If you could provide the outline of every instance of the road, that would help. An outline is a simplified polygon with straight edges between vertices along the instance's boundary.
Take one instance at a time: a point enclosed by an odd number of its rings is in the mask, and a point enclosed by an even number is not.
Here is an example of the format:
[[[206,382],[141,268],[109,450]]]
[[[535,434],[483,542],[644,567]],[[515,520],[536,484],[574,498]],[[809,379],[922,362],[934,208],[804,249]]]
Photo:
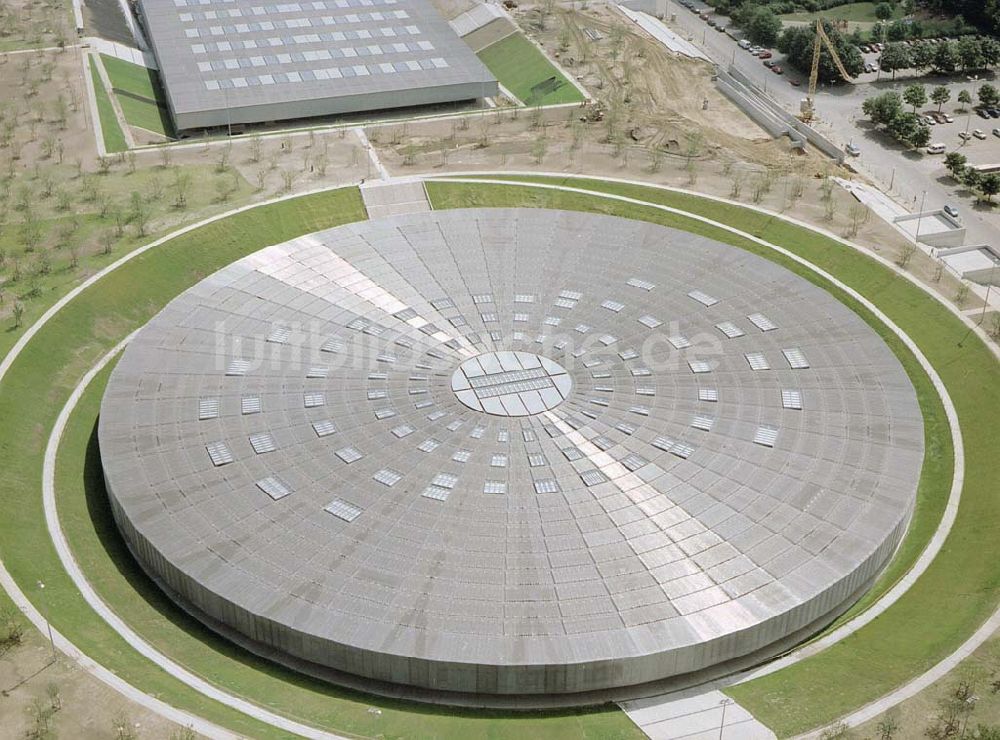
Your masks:
[[[1000,244],[1000,216],[987,207],[976,207],[973,198],[948,176],[943,166],[943,158],[902,150],[883,134],[873,131],[864,119],[860,106],[866,97],[889,90],[899,90],[914,80],[873,80],[866,74],[855,84],[822,89],[817,92],[816,108],[821,118],[815,127],[841,146],[852,143],[862,149],[862,156],[850,160],[849,164],[872,180],[910,210],[918,209],[922,201],[926,210],[951,204],[959,208],[967,231],[966,244]],[[774,58],[787,70],[781,77],[764,67],[760,60],[741,49],[733,38],[710,27],[692,11],[671,0],[666,1],[665,24],[698,46],[719,65],[733,64],[790,113],[798,113],[800,101],[805,95],[805,77],[784,63],[782,55],[775,53]],[[958,131],[981,128],[988,134],[993,127],[1000,127],[1000,121],[982,120],[970,112],[956,117],[955,123],[932,128],[932,138],[966,154],[973,163],[1000,162],[1000,138],[990,136],[990,140],[959,147]],[[953,78],[924,78],[919,81],[927,86],[947,83],[952,92],[952,102],[944,110],[952,108],[959,89],[969,89],[972,94],[984,80],[958,82]],[[804,87],[792,87],[788,79],[799,79]]]

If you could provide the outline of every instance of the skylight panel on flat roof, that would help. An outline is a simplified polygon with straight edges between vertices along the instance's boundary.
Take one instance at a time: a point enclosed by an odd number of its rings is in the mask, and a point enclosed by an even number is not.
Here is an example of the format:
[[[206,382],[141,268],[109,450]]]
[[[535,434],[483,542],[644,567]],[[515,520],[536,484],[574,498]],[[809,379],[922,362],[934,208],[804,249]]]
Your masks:
[[[755,313],[747,316],[748,320],[756,326],[760,331],[765,332],[777,329],[777,325],[772,322],[768,317],[761,313]]]
[[[263,454],[274,451],[278,448],[271,434],[266,432],[260,432],[249,435],[249,441],[256,454]]]
[[[756,444],[768,447],[774,447],[778,434],[778,429],[767,426],[759,426],[755,432],[753,440]]]
[[[806,369],[810,367],[808,362],[802,350],[798,348],[781,349],[789,365],[793,369]]]
[[[250,361],[242,359],[234,359],[230,361],[225,374],[228,376],[244,376],[249,370],[251,365]]]
[[[619,352],[619,356],[622,360],[627,361],[639,358],[639,352],[632,348],[628,348]]]
[[[393,435],[398,438],[402,438],[407,436],[415,431],[414,427],[408,424],[404,424],[396,427],[391,430]]]
[[[341,352],[344,348],[345,345],[343,340],[338,337],[331,337],[322,344],[320,349],[322,352],[333,353]]]
[[[465,464],[464,463],[468,462],[471,457],[471,451],[467,449],[460,449],[456,450],[451,459],[456,462]]]
[[[781,391],[782,404],[785,409],[798,410],[802,410],[802,394],[800,390],[794,390],[790,389]]]
[[[745,332],[734,323],[730,321],[725,321],[715,325],[718,330],[723,333],[726,337],[731,339],[740,337],[745,335]]]
[[[292,489],[282,480],[276,476],[269,476],[256,482],[256,486],[274,500],[278,500],[292,493]]]
[[[424,497],[440,501],[446,501],[450,493],[448,489],[432,485],[426,488],[421,495]]]
[[[672,335],[667,337],[668,342],[676,349],[682,349],[690,347],[692,343],[685,336],[677,334],[679,335]]]
[[[589,469],[579,474],[585,485],[589,487],[601,484],[601,483],[608,482],[606,476],[600,471],[596,469]]]
[[[644,315],[638,319],[639,323],[640,323],[651,329],[661,326],[663,322],[655,317],[650,315]]]
[[[431,437],[424,440],[421,444],[417,446],[417,449],[423,452],[427,453],[431,452],[439,446],[440,446],[441,442],[435,438]]]
[[[633,472],[645,466],[649,462],[645,458],[635,453],[630,453],[621,459],[621,464],[630,471]]]
[[[764,354],[760,352],[751,352],[744,355],[750,367],[754,371],[770,370],[770,366]]]
[[[718,303],[718,299],[699,290],[695,290],[688,293],[687,295],[691,298],[706,306],[711,306]]]
[[[699,388],[698,393],[698,397],[700,401],[711,402],[717,402],[719,397],[717,388]]]
[[[568,309],[572,309],[577,305],[577,301],[564,298],[557,298],[554,302],[554,306],[559,308]]]
[[[329,368],[324,366],[314,366],[309,368],[306,375],[307,379],[324,379],[328,377],[329,372]]]
[[[220,412],[220,398],[201,398],[199,401],[199,420],[205,420],[219,417]]]
[[[627,281],[627,285],[649,291],[653,290],[656,287],[654,283],[638,278],[631,278]]]
[[[549,478],[544,479],[539,479],[534,481],[534,487],[537,494],[555,493],[561,491],[558,483],[555,479]]]
[[[501,453],[496,453],[491,456],[491,460],[490,465],[493,467],[506,467],[508,462],[508,455]]]
[[[484,487],[483,492],[486,494],[507,494],[507,486],[506,482],[497,480],[486,480],[484,483]]]
[[[345,464],[350,464],[359,460],[363,457],[362,453],[353,447],[344,447],[335,452],[336,456],[342,460]]]
[[[713,370],[709,362],[701,360],[693,360],[688,362],[689,367],[692,372],[696,374],[702,374],[709,373]]]
[[[272,343],[282,344],[286,343],[291,333],[291,328],[284,326],[274,326],[268,336],[266,341]]]
[[[219,441],[207,443],[206,449],[214,466],[219,467],[234,462],[234,457],[231,451],[225,442]]]
[[[514,303],[535,303],[535,296],[532,294],[515,294],[514,299]]]
[[[362,508],[341,499],[334,499],[323,509],[327,512],[347,522],[353,522],[362,512]]]
[[[312,423],[312,427],[317,436],[321,438],[326,436],[330,436],[336,432],[336,427],[331,419],[317,421]]]
[[[262,412],[262,404],[260,396],[248,396],[241,398],[241,413],[244,415],[256,414]]]
[[[402,479],[403,474],[393,469],[386,468],[378,471],[373,475],[373,480],[388,487],[392,487]]]
[[[319,392],[306,392],[303,397],[305,408],[316,408],[325,405],[326,402],[324,394]]]
[[[705,431],[711,431],[714,421],[712,417],[701,415],[697,415],[692,419],[691,426],[694,428]]]
[[[622,303],[610,299],[602,302],[601,307],[616,313],[621,312],[626,306]]]

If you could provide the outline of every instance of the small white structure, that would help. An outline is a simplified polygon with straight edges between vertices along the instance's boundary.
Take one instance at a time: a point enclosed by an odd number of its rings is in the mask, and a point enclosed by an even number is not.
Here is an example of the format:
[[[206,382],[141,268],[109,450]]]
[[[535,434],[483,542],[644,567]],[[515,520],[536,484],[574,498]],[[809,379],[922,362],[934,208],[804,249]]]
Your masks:
[[[935,250],[933,255],[941,259],[948,269],[959,277],[983,285],[1000,285],[1000,254],[995,247],[988,245],[969,245]]]
[[[960,247],[965,241],[966,229],[962,223],[942,210],[938,209],[897,216],[893,219],[893,223],[915,240],[934,248]]]

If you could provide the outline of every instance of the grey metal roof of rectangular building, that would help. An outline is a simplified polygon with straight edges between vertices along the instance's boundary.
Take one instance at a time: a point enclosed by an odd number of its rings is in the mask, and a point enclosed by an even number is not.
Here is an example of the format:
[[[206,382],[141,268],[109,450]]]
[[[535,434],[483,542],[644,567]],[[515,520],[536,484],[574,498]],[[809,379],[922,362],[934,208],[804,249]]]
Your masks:
[[[178,129],[275,120],[463,100],[497,94],[497,81],[427,0],[314,0],[278,3],[255,0],[139,0],[142,19],[160,68],[168,103]]]

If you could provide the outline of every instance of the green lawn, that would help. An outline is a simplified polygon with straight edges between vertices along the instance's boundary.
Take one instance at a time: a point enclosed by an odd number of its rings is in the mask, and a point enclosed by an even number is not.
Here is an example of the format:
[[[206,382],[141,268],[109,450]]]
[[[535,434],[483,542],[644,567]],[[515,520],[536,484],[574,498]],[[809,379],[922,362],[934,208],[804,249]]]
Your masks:
[[[157,72],[107,55],[101,55],[101,59],[116,94],[120,106],[127,122],[131,125],[169,137],[173,136],[173,128]]]
[[[107,91],[99,74],[95,68],[92,57],[88,62],[91,76],[95,91],[96,104],[105,148],[108,153],[121,152],[127,150],[127,144]]]
[[[526,105],[530,106],[577,102],[584,100],[578,89],[563,76],[533,44],[520,33],[515,33],[481,50],[477,55],[500,82]]]
[[[930,664],[964,638],[995,604],[999,582],[996,565],[1000,551],[993,524],[1000,515],[990,463],[989,429],[1000,407],[1000,373],[988,350],[973,337],[956,347],[965,329],[927,295],[869,259],[811,231],[750,210],[684,195],[599,181],[567,180],[569,184],[657,201],[719,219],[799,253],[845,280],[880,306],[915,339],[945,377],[964,423],[967,469],[963,505],[950,544],[913,590],[878,620],[842,644],[794,667],[735,689],[732,694],[782,734],[810,728],[874,698]],[[255,209],[187,234],[141,256],[83,293],[54,318],[25,349],[0,387],[0,417],[9,421],[0,435],[0,503],[7,513],[0,522],[0,556],[33,601],[91,656],[137,685],[222,724],[255,737],[279,735],[181,686],[132,651],[89,610],[62,570],[46,534],[40,499],[41,456],[51,423],[81,374],[112,346],[188,286],[241,255],[292,236],[364,217],[358,192],[350,188]],[[133,566],[109,522],[100,486],[92,437],[104,374],[75,413],[60,455],[57,485],[62,523],[92,583],[136,630],[209,680],[295,717],[342,732],[423,737],[632,737],[637,732],[621,712],[607,710],[512,718],[501,714],[450,712],[372,699],[333,689],[262,663],[208,634],[170,606]],[[513,204],[585,209],[656,221],[711,236],[788,264],[770,250],[711,226],[646,207],[588,196],[501,186],[428,183],[434,207]],[[901,353],[927,419],[928,461],[923,472],[921,506],[913,531],[914,553],[918,548],[917,530],[931,531],[940,514],[949,451],[937,403],[908,355]],[[891,347],[899,353],[901,342],[881,328]],[[34,584],[40,578],[48,584],[43,600]],[[822,284],[804,268],[790,263],[789,267]],[[380,716],[366,712],[372,704],[384,708]],[[866,310],[844,301],[869,320]]]
[[[853,22],[868,22],[873,23],[878,20],[875,14],[875,8],[878,3],[872,2],[856,2],[841,5],[817,12],[799,12],[787,14],[780,16],[782,20],[805,21],[813,21],[821,17],[828,20],[843,20]],[[905,17],[905,13],[901,4],[892,4],[893,14],[890,20],[894,20]]]
[[[728,690],[731,695],[781,736],[796,734],[827,723],[905,683],[957,648],[995,610],[1000,594],[1000,539],[996,535],[996,522],[1000,520],[1000,504],[993,461],[996,455],[995,420],[1000,412],[1000,367],[989,349],[968,333],[966,327],[929,295],[867,257],[830,239],[772,216],[738,206],[654,189],[593,180],[539,177],[534,180],[623,195],[669,205],[724,222],[786,248],[840,278],[880,308],[915,341],[941,375],[961,419],[966,466],[962,502],[953,530],[934,563],[902,598],[875,621],[837,645],[781,671]],[[543,194],[503,187],[495,194],[462,192],[461,186],[429,183],[428,191],[438,206],[480,202],[540,204],[553,201]],[[941,489],[921,502],[929,510],[942,505],[945,466],[937,465]],[[927,449],[931,462],[944,449],[929,441]],[[929,531],[934,518],[928,510],[922,529]],[[925,414],[928,400],[918,387]],[[755,245],[744,245],[753,252],[761,249]],[[929,435],[938,423],[925,429]],[[574,198],[562,202],[573,206]]]

